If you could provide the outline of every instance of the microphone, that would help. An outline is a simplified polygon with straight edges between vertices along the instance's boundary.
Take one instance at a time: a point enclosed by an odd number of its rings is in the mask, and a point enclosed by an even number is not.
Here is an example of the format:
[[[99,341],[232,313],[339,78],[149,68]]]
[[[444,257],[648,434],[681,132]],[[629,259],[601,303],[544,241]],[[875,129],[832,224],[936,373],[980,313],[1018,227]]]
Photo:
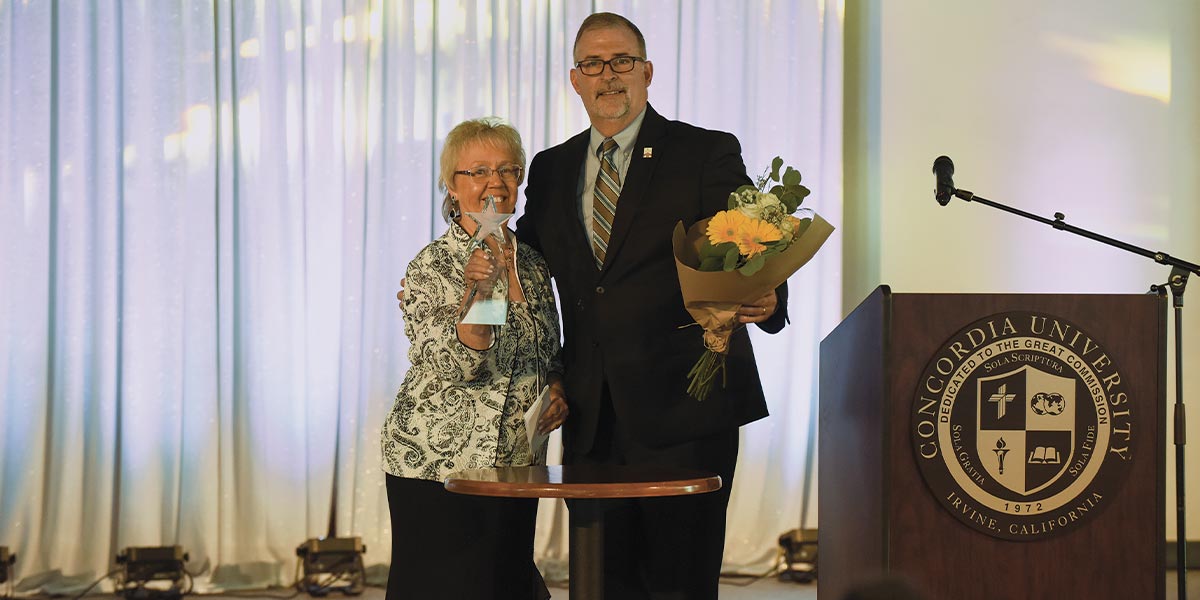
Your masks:
[[[946,206],[954,195],[955,190],[952,177],[954,173],[954,165],[951,159],[947,156],[942,155],[936,158],[933,164],[932,171],[936,177],[936,181],[935,198],[940,206]]]

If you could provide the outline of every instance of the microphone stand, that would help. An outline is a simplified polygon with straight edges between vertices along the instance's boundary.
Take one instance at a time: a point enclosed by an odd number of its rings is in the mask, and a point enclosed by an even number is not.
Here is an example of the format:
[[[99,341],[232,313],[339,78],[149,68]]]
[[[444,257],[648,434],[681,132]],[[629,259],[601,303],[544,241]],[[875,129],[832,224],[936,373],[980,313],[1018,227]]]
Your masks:
[[[967,202],[976,202],[1035,221],[1049,225],[1057,230],[1065,231],[1152,259],[1158,263],[1172,267],[1168,282],[1151,286],[1150,292],[1160,294],[1170,289],[1174,311],[1175,337],[1175,380],[1174,429],[1176,493],[1177,539],[1176,557],[1177,567],[1178,598],[1187,598],[1186,587],[1187,562],[1186,558],[1185,499],[1185,453],[1186,435],[1182,369],[1183,362],[1182,329],[1183,294],[1190,274],[1200,275],[1200,265],[1173,257],[1164,252],[1152,251],[1069,224],[1062,212],[1055,212],[1053,220],[983,198],[967,190],[950,187],[946,190],[939,189],[938,200],[943,206],[948,203],[950,196],[957,197]]]

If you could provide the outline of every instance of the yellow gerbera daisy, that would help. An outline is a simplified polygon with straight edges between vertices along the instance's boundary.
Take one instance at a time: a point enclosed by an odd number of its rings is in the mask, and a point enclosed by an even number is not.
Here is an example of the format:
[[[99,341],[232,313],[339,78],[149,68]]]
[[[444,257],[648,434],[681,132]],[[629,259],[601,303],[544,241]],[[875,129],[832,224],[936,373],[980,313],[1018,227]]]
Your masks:
[[[740,253],[750,259],[768,248],[763,244],[780,240],[782,236],[781,231],[773,225],[761,219],[748,219],[739,229],[737,243]]]
[[[750,219],[739,211],[731,210],[719,211],[709,222],[706,231],[707,236],[711,244],[716,245],[728,242],[738,243],[743,225]]]

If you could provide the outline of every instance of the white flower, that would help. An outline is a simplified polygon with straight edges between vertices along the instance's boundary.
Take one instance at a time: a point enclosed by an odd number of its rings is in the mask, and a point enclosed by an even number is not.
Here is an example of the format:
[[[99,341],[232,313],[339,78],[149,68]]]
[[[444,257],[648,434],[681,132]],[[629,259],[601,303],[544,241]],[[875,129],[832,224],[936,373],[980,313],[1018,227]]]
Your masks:
[[[792,219],[787,218],[783,218],[778,224],[785,240],[790,241],[793,235],[795,223]]]
[[[760,192],[756,190],[748,190],[741,193],[738,199],[740,212],[753,219],[762,219],[765,210],[771,207],[777,207],[782,211],[782,204],[776,195],[766,192]]]
[[[772,224],[777,226],[781,224],[785,216],[783,204],[765,204],[761,210],[761,218]]]
[[[759,204],[764,208],[774,206],[782,207],[782,204],[778,197],[771,193],[767,192],[765,193],[761,193],[759,199]]]
[[[759,219],[761,215],[761,208],[758,204],[752,203],[748,203],[746,204],[741,204],[738,209],[742,213],[746,216],[752,219]]]

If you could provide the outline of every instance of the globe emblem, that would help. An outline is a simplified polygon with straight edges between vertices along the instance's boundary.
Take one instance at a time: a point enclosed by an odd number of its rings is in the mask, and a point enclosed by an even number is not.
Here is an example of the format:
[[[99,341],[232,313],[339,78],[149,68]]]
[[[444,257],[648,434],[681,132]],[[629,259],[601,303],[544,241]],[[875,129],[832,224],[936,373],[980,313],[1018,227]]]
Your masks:
[[[1054,416],[1062,414],[1066,407],[1066,401],[1062,395],[1058,393],[1037,392],[1031,400],[1031,408],[1034,413],[1038,415],[1045,415]]]

